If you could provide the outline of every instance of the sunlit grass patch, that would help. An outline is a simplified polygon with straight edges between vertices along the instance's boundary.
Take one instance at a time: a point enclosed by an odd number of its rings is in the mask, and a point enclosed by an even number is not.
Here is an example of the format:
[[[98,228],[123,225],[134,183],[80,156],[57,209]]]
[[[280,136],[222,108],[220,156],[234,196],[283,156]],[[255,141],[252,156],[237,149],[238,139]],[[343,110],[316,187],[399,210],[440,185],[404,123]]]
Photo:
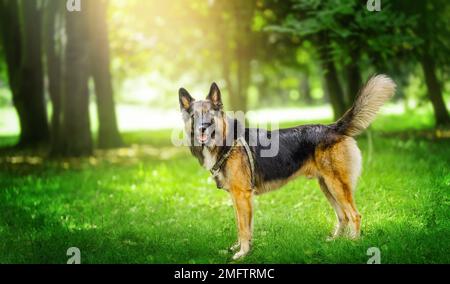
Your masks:
[[[236,229],[233,209],[228,193],[218,190],[206,171],[201,168],[186,148],[173,148],[170,139],[170,130],[125,133],[124,138],[131,147],[98,153],[95,157],[74,160],[50,161],[43,157],[42,163],[30,164],[26,155],[22,160],[12,157],[2,157],[0,176],[0,263],[63,263],[67,261],[66,250],[73,246],[80,248],[82,263],[229,263],[231,255],[225,250],[236,240]],[[450,149],[448,140],[414,136],[415,130],[403,123],[402,116],[382,117],[373,126],[371,151],[366,134],[357,139],[363,153],[363,171],[356,194],[357,205],[363,216],[362,237],[358,242],[341,239],[331,242],[324,241],[335,223],[334,213],[322,194],[315,180],[299,179],[287,185],[281,190],[255,198],[255,218],[253,251],[242,263],[366,263],[368,247],[378,247],[381,251],[381,263],[449,263],[450,206]],[[406,137],[395,133],[401,128],[412,133]],[[418,129],[425,131],[428,122],[424,122]],[[381,125],[390,131],[379,131]]]

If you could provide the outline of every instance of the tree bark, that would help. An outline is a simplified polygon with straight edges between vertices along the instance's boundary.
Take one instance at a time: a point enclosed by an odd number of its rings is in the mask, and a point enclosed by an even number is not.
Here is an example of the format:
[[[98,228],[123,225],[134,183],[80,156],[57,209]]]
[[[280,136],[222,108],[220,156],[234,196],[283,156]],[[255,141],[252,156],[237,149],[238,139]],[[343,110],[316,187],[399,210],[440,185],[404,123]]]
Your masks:
[[[232,107],[237,111],[241,111],[245,113],[247,111],[247,107],[248,89],[250,84],[251,68],[250,64],[250,60],[248,56],[243,54],[243,55],[238,56],[238,62],[237,79],[238,85],[236,93],[237,99]]]
[[[339,81],[337,71],[334,62],[331,57],[330,50],[329,42],[327,36],[322,33],[319,37],[319,51],[322,68],[325,73],[324,77],[325,81],[326,93],[328,93],[330,102],[332,106],[334,114],[335,119],[339,118],[345,113],[346,109],[343,90]]]
[[[300,95],[299,97],[303,100],[305,104],[310,105],[313,103],[313,99],[311,93],[310,81],[309,74],[305,72],[301,77],[300,80],[299,89]]]
[[[450,119],[442,94],[442,88],[441,84],[438,79],[435,72],[436,68],[433,58],[429,54],[425,52],[421,59],[421,65],[423,70],[428,91],[428,95],[431,102],[434,110],[434,114],[436,122],[436,126],[450,126]]]
[[[21,8],[18,1],[10,0],[2,0],[0,3],[0,25],[8,69],[9,84],[13,95],[13,102],[18,114],[21,131],[18,146],[27,147],[37,146],[48,142],[49,134],[45,101],[44,101],[43,78],[43,73],[41,53],[41,13],[38,9],[36,1],[23,1]]]
[[[91,45],[90,52],[91,72],[94,80],[97,105],[99,126],[98,143],[98,148],[114,148],[122,146],[123,143],[118,130],[116,113],[110,69],[110,54],[108,34],[108,28],[106,20],[106,8],[109,2],[98,0],[89,2],[88,6],[90,41]]]
[[[232,78],[231,71],[231,63],[229,57],[228,55],[227,57],[228,50],[225,49],[227,48],[223,48],[222,57],[222,76],[224,77],[228,92],[230,107],[230,111],[234,108],[230,106],[232,106],[236,104],[235,102],[236,98],[235,90]]]
[[[61,143],[62,135],[61,131],[62,121],[62,110],[63,84],[62,82],[63,74],[62,62],[63,50],[62,42],[58,39],[56,31],[62,28],[64,11],[61,2],[50,0],[46,1],[45,28],[45,46],[47,69],[48,85],[48,89],[52,105],[51,130],[51,151],[55,154],[59,152],[58,148]]]
[[[222,69],[222,75],[226,82],[229,95],[229,110],[246,112],[247,108],[247,96],[248,90],[251,80],[251,61],[253,57],[252,42],[254,35],[251,26],[255,8],[255,0],[244,1],[235,0],[231,1],[217,1],[214,3],[215,7],[215,21],[218,35],[217,48],[221,49]],[[226,19],[229,21],[224,21],[223,13],[225,12],[232,16]]]
[[[19,141],[23,141],[25,134],[29,131],[27,128],[28,126],[26,122],[26,114],[24,106],[24,100],[23,95],[20,89],[21,79],[21,60],[22,56],[21,54],[22,44],[21,31],[19,17],[19,9],[18,2],[13,0],[0,0],[0,21],[1,37],[4,49],[6,61],[9,85],[13,96],[13,103],[18,114],[19,122],[21,131]]]
[[[65,12],[67,41],[65,57],[66,70],[64,76],[65,86],[64,90],[63,115],[63,126],[64,134],[63,145],[60,146],[61,155],[78,157],[91,155],[93,151],[93,145],[90,127],[89,106],[88,75],[89,77],[89,50],[87,38],[88,29],[87,26],[87,20],[84,13]]]
[[[42,58],[42,13],[39,9],[37,1],[22,1],[23,9],[23,48],[24,52],[23,57],[23,74],[22,82],[24,95],[26,98],[26,106],[29,119],[28,121],[30,128],[29,138],[24,141],[24,144],[47,143],[49,139],[49,132],[47,116],[47,109],[44,97],[44,84],[43,80],[44,76]]]
[[[251,81],[251,61],[253,57],[252,43],[254,40],[254,34],[252,30],[252,22],[256,4],[254,0],[250,0],[246,1],[236,1],[234,6],[235,10],[234,12],[237,29],[235,41],[236,43],[236,52],[235,56],[237,65],[237,89],[235,93],[236,97],[235,103],[232,106],[233,110],[237,110],[245,112],[247,111],[248,88],[249,88]]]
[[[358,50],[351,50],[350,52],[351,62],[345,66],[348,95],[347,98],[348,98],[346,106],[350,107],[356,99],[359,93],[359,91],[363,84],[360,69],[358,65],[359,55]]]

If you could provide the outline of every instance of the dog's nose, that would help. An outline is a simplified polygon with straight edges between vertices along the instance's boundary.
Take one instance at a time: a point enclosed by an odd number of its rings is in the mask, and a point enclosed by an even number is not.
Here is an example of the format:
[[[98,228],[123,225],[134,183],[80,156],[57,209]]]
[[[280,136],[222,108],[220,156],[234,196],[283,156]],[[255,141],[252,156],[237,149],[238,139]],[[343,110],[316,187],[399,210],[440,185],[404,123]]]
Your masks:
[[[210,123],[203,123],[198,127],[198,131],[203,134],[203,132],[204,134],[211,125],[210,124]]]
[[[208,127],[202,126],[201,127],[200,125],[199,130],[202,134],[205,132],[206,132],[207,128]]]

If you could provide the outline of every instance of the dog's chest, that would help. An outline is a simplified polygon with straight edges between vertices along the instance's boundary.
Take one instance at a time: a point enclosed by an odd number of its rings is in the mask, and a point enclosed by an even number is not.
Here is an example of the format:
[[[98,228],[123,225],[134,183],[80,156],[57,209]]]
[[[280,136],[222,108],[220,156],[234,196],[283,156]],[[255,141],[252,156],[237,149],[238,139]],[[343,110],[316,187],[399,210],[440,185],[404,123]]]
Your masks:
[[[202,149],[203,161],[203,167],[208,170],[211,170],[214,166],[216,164],[217,158],[216,160],[216,155],[212,154],[207,147],[204,147],[203,151]]]
[[[217,161],[217,156],[209,151],[209,149],[205,147],[202,151],[203,159],[203,167],[209,171],[213,168]],[[216,184],[218,188],[222,188],[226,190],[228,188],[225,177],[224,176],[221,171],[219,172],[216,177],[214,177]]]

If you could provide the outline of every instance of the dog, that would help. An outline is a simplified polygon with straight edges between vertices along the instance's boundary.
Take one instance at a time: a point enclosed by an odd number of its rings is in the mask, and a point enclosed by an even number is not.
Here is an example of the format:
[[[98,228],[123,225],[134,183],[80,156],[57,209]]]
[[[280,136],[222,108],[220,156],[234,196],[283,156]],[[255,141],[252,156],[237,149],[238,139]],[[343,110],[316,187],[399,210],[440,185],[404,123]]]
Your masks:
[[[195,100],[184,87],[179,90],[179,102],[190,150],[202,166],[211,172],[219,188],[223,188],[230,193],[236,213],[238,232],[238,242],[229,249],[236,252],[233,257],[234,261],[248,254],[251,248],[253,219],[253,196],[280,188],[288,182],[300,176],[318,179],[319,186],[334,210],[337,218],[337,224],[329,239],[335,239],[345,233],[350,239],[356,239],[360,236],[361,224],[361,216],[355,205],[354,193],[361,170],[361,153],[354,138],[365,130],[374,119],[381,106],[395,94],[396,84],[387,75],[377,75],[370,78],[360,91],[352,107],[336,122],[328,125],[304,125],[286,129],[272,130],[245,128],[244,123],[225,114],[220,90],[216,83],[213,83],[205,100]],[[262,137],[278,137],[278,152],[269,158],[261,154],[265,147],[261,142]]]

